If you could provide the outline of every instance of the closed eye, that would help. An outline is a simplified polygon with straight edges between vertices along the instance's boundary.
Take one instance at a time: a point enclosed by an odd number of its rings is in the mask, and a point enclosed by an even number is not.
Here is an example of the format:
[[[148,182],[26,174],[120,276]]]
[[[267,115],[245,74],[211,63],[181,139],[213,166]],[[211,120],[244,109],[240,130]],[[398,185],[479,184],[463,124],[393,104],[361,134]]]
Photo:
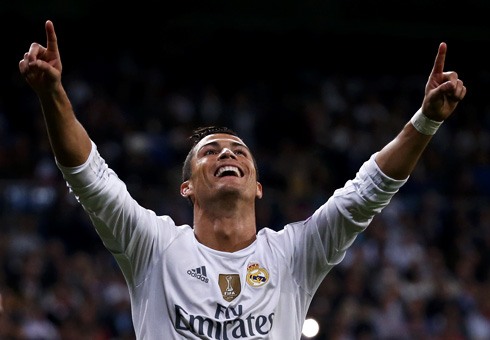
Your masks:
[[[246,156],[247,154],[245,151],[241,150],[237,150],[233,152],[237,155],[241,155]]]

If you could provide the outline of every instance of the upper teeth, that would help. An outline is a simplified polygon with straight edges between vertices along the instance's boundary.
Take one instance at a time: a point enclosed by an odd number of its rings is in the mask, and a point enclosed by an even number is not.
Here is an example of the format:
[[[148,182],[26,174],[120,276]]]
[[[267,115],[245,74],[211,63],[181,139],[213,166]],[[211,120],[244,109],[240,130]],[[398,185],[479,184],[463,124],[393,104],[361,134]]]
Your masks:
[[[241,177],[239,169],[237,167],[229,166],[226,166],[219,168],[216,174],[217,177],[220,177],[223,173],[227,171],[231,171],[235,173],[237,177]]]

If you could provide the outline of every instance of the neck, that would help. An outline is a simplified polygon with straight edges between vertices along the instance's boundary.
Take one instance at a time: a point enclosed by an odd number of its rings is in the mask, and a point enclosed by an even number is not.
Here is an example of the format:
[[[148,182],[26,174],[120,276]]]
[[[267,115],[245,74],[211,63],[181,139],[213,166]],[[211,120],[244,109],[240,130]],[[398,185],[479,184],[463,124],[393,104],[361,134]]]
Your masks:
[[[244,249],[256,240],[255,204],[245,204],[232,200],[226,201],[216,202],[210,207],[205,208],[195,203],[194,208],[194,230],[197,240],[201,243],[213,249],[221,251],[232,252]]]

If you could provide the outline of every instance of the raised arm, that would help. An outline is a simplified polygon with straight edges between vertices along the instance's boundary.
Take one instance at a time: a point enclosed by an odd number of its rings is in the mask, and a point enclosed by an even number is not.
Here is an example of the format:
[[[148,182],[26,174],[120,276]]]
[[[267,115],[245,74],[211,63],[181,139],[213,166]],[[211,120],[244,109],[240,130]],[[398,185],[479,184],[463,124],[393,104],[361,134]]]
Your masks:
[[[37,43],[31,44],[29,51],[24,54],[24,58],[19,63],[20,72],[36,93],[40,101],[52,149],[59,163],[65,166],[71,167],[83,164],[87,159],[91,150],[91,143],[88,135],[83,127],[75,117],[71,104],[61,82],[62,67],[55,30],[52,21],[47,21],[45,26],[48,44],[44,47]]]
[[[434,65],[425,89],[425,95],[421,109],[403,129],[396,138],[382,149],[377,156],[376,161],[381,170],[387,175],[395,179],[404,179],[409,176],[432,137],[438,123],[442,122],[450,116],[457,106],[459,101],[463,99],[466,93],[466,88],[458,77],[457,72],[444,72],[444,66],[447,47],[446,43],[441,43],[435,61]]]

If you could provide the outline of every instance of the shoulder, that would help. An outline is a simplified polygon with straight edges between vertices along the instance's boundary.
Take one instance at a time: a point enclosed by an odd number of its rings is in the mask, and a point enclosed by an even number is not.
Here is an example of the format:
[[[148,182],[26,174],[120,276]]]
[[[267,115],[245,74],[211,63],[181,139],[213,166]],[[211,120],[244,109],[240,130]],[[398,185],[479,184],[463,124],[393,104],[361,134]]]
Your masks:
[[[281,230],[277,231],[269,228],[264,228],[259,231],[257,235],[257,239],[259,244],[266,244],[270,247],[279,249],[282,253],[286,248],[288,248],[293,244],[291,244],[294,239],[294,235],[302,231],[309,220],[290,223],[285,226]]]

